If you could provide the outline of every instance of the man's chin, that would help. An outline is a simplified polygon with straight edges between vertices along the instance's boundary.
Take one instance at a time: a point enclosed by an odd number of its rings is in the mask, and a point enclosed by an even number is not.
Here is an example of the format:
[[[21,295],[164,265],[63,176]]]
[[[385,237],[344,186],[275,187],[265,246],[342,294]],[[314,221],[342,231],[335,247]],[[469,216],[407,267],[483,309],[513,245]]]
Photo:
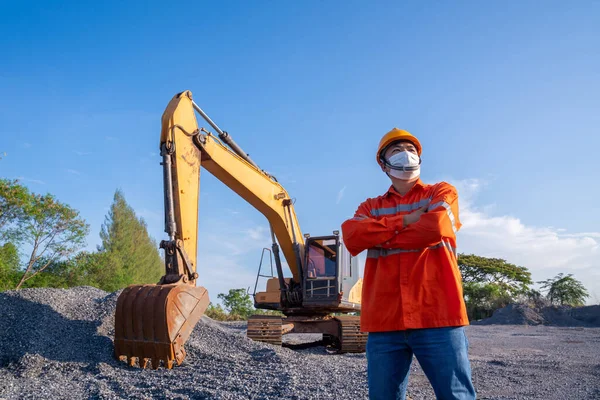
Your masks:
[[[404,185],[416,182],[419,178],[419,176],[412,178],[408,180],[397,178],[390,175],[388,175],[393,183],[397,183],[401,185]]]

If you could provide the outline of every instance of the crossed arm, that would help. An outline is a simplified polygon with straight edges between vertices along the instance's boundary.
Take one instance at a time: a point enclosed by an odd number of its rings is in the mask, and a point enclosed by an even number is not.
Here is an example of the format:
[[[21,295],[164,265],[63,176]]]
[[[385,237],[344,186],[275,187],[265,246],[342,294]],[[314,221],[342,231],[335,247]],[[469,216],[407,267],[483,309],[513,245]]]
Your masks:
[[[387,217],[377,218],[371,216],[368,202],[361,203],[354,217],[345,221],[342,225],[342,230],[345,244],[351,254],[355,255],[367,249],[376,247],[389,248],[419,249],[437,244],[445,237],[454,237],[461,224],[458,218],[458,195],[456,189],[451,185],[443,183],[434,195],[429,206],[406,215],[396,215]]]

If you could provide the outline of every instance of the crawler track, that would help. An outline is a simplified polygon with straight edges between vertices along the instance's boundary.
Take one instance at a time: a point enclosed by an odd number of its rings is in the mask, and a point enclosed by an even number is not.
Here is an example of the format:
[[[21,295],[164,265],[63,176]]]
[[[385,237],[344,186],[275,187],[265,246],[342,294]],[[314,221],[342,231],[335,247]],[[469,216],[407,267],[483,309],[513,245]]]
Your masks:
[[[247,337],[255,341],[257,341],[281,346],[282,342],[283,329],[282,328],[282,318],[278,316],[266,316],[256,315],[250,317],[248,321]]]
[[[334,318],[339,322],[339,346],[338,353],[360,353],[365,352],[368,333],[360,331],[360,317],[356,316],[338,316]]]
[[[334,318],[337,323],[337,335],[331,335],[333,347],[336,347],[338,353],[361,353],[366,351],[367,333],[360,332],[360,317],[354,316],[338,316]],[[270,316],[254,315],[248,320],[247,337],[253,340],[280,346],[282,345],[282,336],[292,330],[293,325],[286,325],[283,318],[278,316]],[[326,340],[318,343],[326,344]]]

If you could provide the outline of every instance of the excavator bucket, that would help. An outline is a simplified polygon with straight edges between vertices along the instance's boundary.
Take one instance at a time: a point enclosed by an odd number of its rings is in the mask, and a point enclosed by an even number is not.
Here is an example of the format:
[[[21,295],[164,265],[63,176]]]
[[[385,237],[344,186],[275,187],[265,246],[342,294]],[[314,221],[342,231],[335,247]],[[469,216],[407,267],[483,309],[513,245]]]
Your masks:
[[[137,360],[140,367],[145,368],[151,364],[152,368],[158,369],[162,360],[164,368],[171,369],[174,361],[180,366],[186,355],[183,345],[187,340],[193,329],[204,313],[209,303],[208,291],[203,287],[194,287],[187,284],[178,284],[152,285],[132,285],[123,290],[117,301],[115,322],[114,357],[120,360],[125,360],[133,367]]]

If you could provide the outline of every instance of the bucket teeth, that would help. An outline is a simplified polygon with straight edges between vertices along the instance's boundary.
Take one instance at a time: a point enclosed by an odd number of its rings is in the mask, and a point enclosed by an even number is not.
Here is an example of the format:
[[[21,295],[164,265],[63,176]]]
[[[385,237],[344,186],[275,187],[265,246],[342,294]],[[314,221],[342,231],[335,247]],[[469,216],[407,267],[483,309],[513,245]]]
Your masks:
[[[133,285],[123,290],[117,301],[115,316],[115,325],[114,354],[115,358],[127,362],[132,368],[137,364],[142,368],[147,368],[150,362],[153,369],[158,369],[162,361],[165,368],[172,369],[174,360],[178,366],[182,363],[186,355],[183,345],[208,306],[209,302],[208,294],[205,288],[181,284],[169,285]]]
[[[177,364],[178,365],[180,365],[182,363],[186,356],[186,352],[184,348],[182,346],[179,351],[175,353],[175,360]]]

